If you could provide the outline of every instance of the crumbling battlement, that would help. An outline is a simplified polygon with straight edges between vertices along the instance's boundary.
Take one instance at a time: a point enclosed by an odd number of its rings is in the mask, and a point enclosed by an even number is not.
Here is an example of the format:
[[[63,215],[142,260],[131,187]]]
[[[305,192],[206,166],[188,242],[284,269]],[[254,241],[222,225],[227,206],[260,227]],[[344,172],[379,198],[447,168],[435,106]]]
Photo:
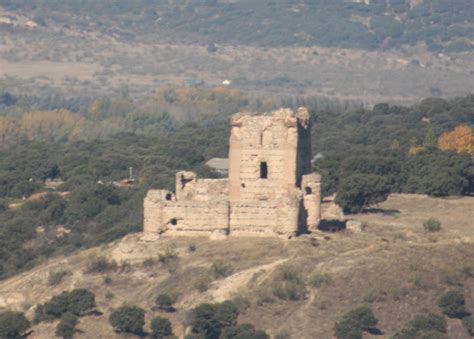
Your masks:
[[[232,116],[230,122],[229,179],[198,179],[193,172],[178,172],[176,176],[176,193],[160,190],[149,190],[144,202],[144,232],[150,234],[159,234],[165,232],[180,234],[189,234],[199,232],[216,232],[229,234],[249,233],[254,234],[277,234],[290,236],[318,226],[320,219],[320,175],[311,172],[311,156],[310,121],[307,109],[299,108],[296,112],[290,109],[280,109],[267,114],[239,113]]]

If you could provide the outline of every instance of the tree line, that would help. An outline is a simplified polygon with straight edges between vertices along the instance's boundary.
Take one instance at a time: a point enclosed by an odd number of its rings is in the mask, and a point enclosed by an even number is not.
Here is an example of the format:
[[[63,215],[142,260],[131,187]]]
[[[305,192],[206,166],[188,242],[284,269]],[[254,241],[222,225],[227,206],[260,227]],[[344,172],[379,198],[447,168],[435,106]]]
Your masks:
[[[228,156],[228,116],[239,110],[269,109],[282,106],[308,106],[311,111],[314,169],[322,174],[324,196],[339,192],[339,203],[349,212],[359,212],[365,205],[379,201],[392,192],[420,193],[437,196],[456,195],[472,195],[474,191],[474,167],[472,159],[472,127],[474,123],[474,95],[449,100],[427,99],[411,107],[380,104],[370,109],[350,103],[331,103],[316,98],[256,99],[232,89],[230,98],[216,94],[228,90],[199,88],[191,90],[167,89],[157,96],[169,106],[168,120],[142,125],[150,130],[121,130],[106,137],[76,139],[64,131],[61,139],[46,137],[39,132],[30,138],[3,144],[0,150],[0,277],[5,277],[27,268],[52,255],[107,242],[142,229],[142,201],[149,188],[174,189],[175,171],[194,170],[202,177],[213,177],[213,172],[203,164],[211,158]],[[152,107],[143,117],[166,113],[160,111],[162,106],[153,107],[156,97],[141,101],[123,96],[119,98],[103,98],[85,101],[87,105],[66,109],[85,120],[89,119],[94,106],[98,125],[142,110],[146,103]],[[17,104],[23,99],[14,97],[9,105],[3,104],[0,109],[2,116],[28,117],[32,104]],[[129,167],[133,168],[135,184],[125,188],[116,184],[129,177]],[[60,179],[65,182],[56,190],[45,187],[45,179]],[[212,114],[197,106],[202,100],[218,108]],[[188,110],[194,105],[197,110],[188,118],[173,113]],[[126,102],[130,107],[124,115],[116,106],[116,102]],[[97,101],[109,101],[110,105],[96,105]],[[47,136],[50,129],[41,129]]]

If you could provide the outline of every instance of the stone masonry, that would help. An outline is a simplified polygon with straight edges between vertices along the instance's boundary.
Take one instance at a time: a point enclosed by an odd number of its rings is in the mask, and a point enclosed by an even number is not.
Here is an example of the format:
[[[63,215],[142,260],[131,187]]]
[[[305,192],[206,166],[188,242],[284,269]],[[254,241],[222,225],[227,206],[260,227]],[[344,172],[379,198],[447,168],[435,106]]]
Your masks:
[[[231,235],[240,234],[275,234],[289,237],[317,227],[320,220],[320,175],[311,172],[311,158],[310,121],[307,109],[300,108],[295,112],[289,109],[281,109],[268,113],[259,114],[251,113],[239,113],[232,116],[230,122],[229,179],[198,179],[194,172],[178,172],[176,176],[176,188],[175,193],[164,190],[149,190],[144,202],[144,234],[157,235],[164,233],[189,235],[202,233]]]

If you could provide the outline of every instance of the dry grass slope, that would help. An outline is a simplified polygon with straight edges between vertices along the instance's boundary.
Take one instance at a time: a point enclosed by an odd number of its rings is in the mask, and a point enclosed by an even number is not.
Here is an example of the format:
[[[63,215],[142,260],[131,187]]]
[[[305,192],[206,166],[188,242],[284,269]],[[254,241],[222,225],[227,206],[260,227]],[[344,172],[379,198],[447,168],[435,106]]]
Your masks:
[[[331,338],[333,324],[348,310],[359,305],[369,305],[380,320],[379,328],[385,333],[377,338],[388,338],[401,328],[414,314],[428,310],[438,312],[436,302],[439,295],[447,289],[462,289],[466,297],[468,309],[474,310],[474,278],[468,268],[474,269],[474,197],[436,199],[414,195],[392,195],[389,200],[370,212],[353,217],[367,224],[364,233],[343,232],[330,234],[318,232],[289,241],[273,238],[241,238],[231,237],[225,241],[211,241],[207,237],[193,238],[163,238],[154,242],[140,241],[140,235],[130,235],[118,242],[56,259],[0,283],[0,307],[26,311],[31,318],[36,303],[41,303],[64,290],[83,287],[91,289],[95,294],[102,316],[88,316],[81,319],[78,338],[102,337],[109,338],[116,337],[107,320],[111,310],[125,303],[135,304],[147,310],[147,328],[152,317],[159,314],[171,319],[176,334],[183,335],[187,319],[187,311],[197,304],[206,301],[218,301],[239,296],[239,302],[249,305],[242,311],[239,321],[252,323],[272,334],[287,332],[294,338]],[[275,297],[274,291],[280,270],[289,268],[306,286],[305,296],[292,302]],[[176,312],[151,311],[158,293],[169,293],[177,296]],[[102,273],[85,273],[89,264],[101,256],[118,263],[105,268]],[[34,327],[30,338],[50,338],[56,323],[44,323]],[[459,320],[448,320],[450,338],[468,338]],[[440,220],[442,225],[441,231],[432,233],[424,231],[422,223],[431,216]],[[50,286],[50,273],[59,271],[72,272],[63,276],[60,282]],[[327,213],[334,209],[328,203],[324,206]],[[218,274],[211,268],[217,261]]]

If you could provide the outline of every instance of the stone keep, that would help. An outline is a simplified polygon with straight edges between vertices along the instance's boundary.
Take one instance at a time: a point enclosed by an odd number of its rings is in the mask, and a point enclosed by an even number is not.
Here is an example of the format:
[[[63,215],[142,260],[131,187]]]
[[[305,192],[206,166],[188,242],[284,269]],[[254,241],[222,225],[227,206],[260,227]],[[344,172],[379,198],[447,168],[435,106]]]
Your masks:
[[[229,179],[198,179],[194,172],[178,172],[176,176],[176,188],[175,193],[164,190],[149,190],[144,202],[144,233],[158,235],[164,232],[187,235],[207,233],[238,234],[273,234],[290,236],[305,232],[309,229],[318,227],[320,219],[320,175],[311,172],[311,156],[310,121],[307,109],[301,107],[295,112],[289,109],[281,109],[268,113],[259,114],[251,113],[239,113],[232,116],[230,122]]]

